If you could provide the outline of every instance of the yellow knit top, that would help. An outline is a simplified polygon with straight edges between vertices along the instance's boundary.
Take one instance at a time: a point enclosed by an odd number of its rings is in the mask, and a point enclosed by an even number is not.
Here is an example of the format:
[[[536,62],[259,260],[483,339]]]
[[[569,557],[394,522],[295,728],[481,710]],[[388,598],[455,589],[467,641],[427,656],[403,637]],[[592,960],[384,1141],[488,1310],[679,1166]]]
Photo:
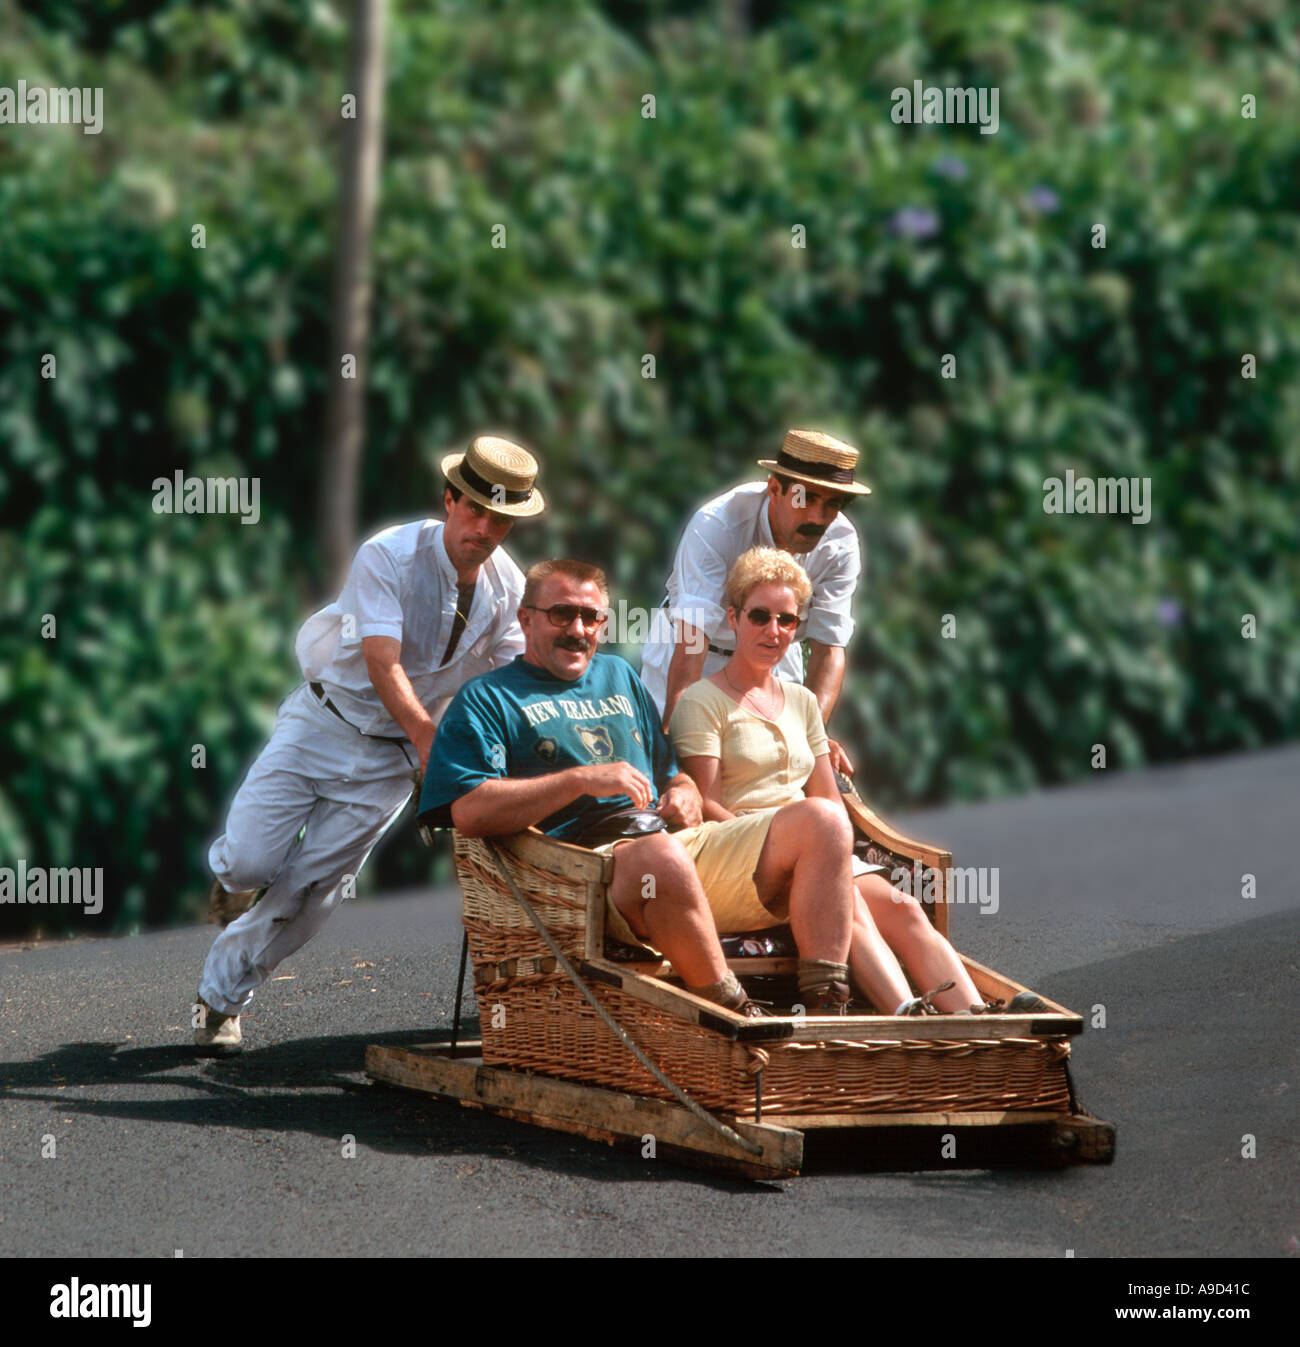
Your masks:
[[[799,684],[783,681],[784,706],[774,722],[753,713],[706,679],[695,683],[684,692],[673,713],[669,732],[678,761],[698,755],[720,759],[719,783],[722,807],[738,815],[778,807],[804,798],[803,787],[813,770],[816,758],[828,752],[827,738],[817,702],[811,691]]]

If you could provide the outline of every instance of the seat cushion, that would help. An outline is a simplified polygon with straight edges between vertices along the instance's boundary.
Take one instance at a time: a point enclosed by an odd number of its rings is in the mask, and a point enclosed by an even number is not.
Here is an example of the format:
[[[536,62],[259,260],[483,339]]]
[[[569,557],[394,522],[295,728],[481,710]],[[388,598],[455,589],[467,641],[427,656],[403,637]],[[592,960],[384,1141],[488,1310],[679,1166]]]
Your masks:
[[[790,926],[786,924],[754,931],[729,934],[719,938],[726,959],[740,959],[748,957],[797,957],[797,950]],[[654,952],[642,946],[623,942],[607,936],[605,946],[606,957],[615,962],[642,962],[657,958]]]

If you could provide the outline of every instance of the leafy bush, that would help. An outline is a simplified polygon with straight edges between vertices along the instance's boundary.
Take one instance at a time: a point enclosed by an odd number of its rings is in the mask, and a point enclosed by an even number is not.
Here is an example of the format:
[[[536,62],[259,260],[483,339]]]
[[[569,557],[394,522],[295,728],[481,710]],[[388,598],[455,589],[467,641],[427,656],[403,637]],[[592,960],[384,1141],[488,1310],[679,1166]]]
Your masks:
[[[364,491],[368,528],[436,507],[435,459],[484,427],[512,431],[541,453],[551,511],[509,542],[519,560],[572,551],[606,563],[618,598],[655,605],[678,532],[696,504],[756,471],[789,425],[816,424],[860,445],[873,496],[854,509],[868,561],[837,732],[856,749],[866,790],[880,804],[983,797],[1083,776],[1098,742],[1115,766],[1256,746],[1300,731],[1300,561],[1294,512],[1300,473],[1295,40],[1280,3],[1178,12],[1161,4],[753,4],[746,38],[722,35],[717,5],[502,4],[406,3],[392,14]],[[121,923],[195,911],[220,813],[293,681],[292,630],[322,594],[313,536],[318,440],[328,379],[328,300],[345,28],[332,8],[305,0],[194,5],[153,2],[1,8],[0,82],[103,85],[105,129],[0,128],[0,542],[7,623],[0,635],[0,748],[14,765],[0,789],[0,853],[35,863],[100,865]],[[262,524],[152,513],[151,482],[175,471],[260,477]],[[1151,478],[1152,521],[1043,513],[1043,482],[1066,472]],[[998,86],[1001,129],[893,124],[890,92],[912,83]],[[378,858],[379,881],[418,880],[429,866],[408,835]],[[207,745],[207,769],[190,768],[193,744]]]

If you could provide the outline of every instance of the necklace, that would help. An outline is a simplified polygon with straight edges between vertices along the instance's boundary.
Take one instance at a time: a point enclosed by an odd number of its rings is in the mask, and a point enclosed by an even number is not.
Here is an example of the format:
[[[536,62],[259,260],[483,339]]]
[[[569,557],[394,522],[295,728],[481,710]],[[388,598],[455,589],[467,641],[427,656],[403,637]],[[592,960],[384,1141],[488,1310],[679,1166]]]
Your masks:
[[[440,667],[445,666],[450,660],[458,647],[462,636],[468,625],[468,611],[462,611],[462,605],[465,610],[472,609],[476,581],[465,584],[458,584],[454,618],[447,646],[444,652]]]
[[[472,607],[476,586],[476,580],[467,584],[458,584],[456,608],[456,617],[460,619],[463,625],[468,623],[468,611],[462,611],[461,605],[467,610]]]
[[[748,692],[738,687],[730,677],[725,666],[722,671],[725,680],[740,696],[740,703],[743,707],[745,697],[749,696],[753,701],[754,708],[760,715],[769,720],[776,720],[775,696],[769,698],[769,705],[767,710],[763,710],[758,701],[756,689],[752,689]]]

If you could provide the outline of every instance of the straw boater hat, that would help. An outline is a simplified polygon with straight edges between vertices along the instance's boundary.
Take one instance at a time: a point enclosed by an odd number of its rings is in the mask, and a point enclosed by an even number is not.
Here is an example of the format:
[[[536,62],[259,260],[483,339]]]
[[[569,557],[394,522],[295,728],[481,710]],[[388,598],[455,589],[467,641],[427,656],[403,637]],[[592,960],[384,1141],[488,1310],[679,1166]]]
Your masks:
[[[859,455],[856,449],[820,431],[806,430],[789,430],[786,435],[778,458],[758,460],[758,465],[772,473],[830,488],[847,494],[863,495],[872,493],[870,487],[854,482],[853,474]]]
[[[497,513],[517,517],[537,516],[545,507],[543,497],[534,484],[538,469],[538,463],[526,449],[506,439],[492,436],[478,436],[471,441],[467,452],[450,454],[441,460],[441,470],[448,481],[471,499]]]

